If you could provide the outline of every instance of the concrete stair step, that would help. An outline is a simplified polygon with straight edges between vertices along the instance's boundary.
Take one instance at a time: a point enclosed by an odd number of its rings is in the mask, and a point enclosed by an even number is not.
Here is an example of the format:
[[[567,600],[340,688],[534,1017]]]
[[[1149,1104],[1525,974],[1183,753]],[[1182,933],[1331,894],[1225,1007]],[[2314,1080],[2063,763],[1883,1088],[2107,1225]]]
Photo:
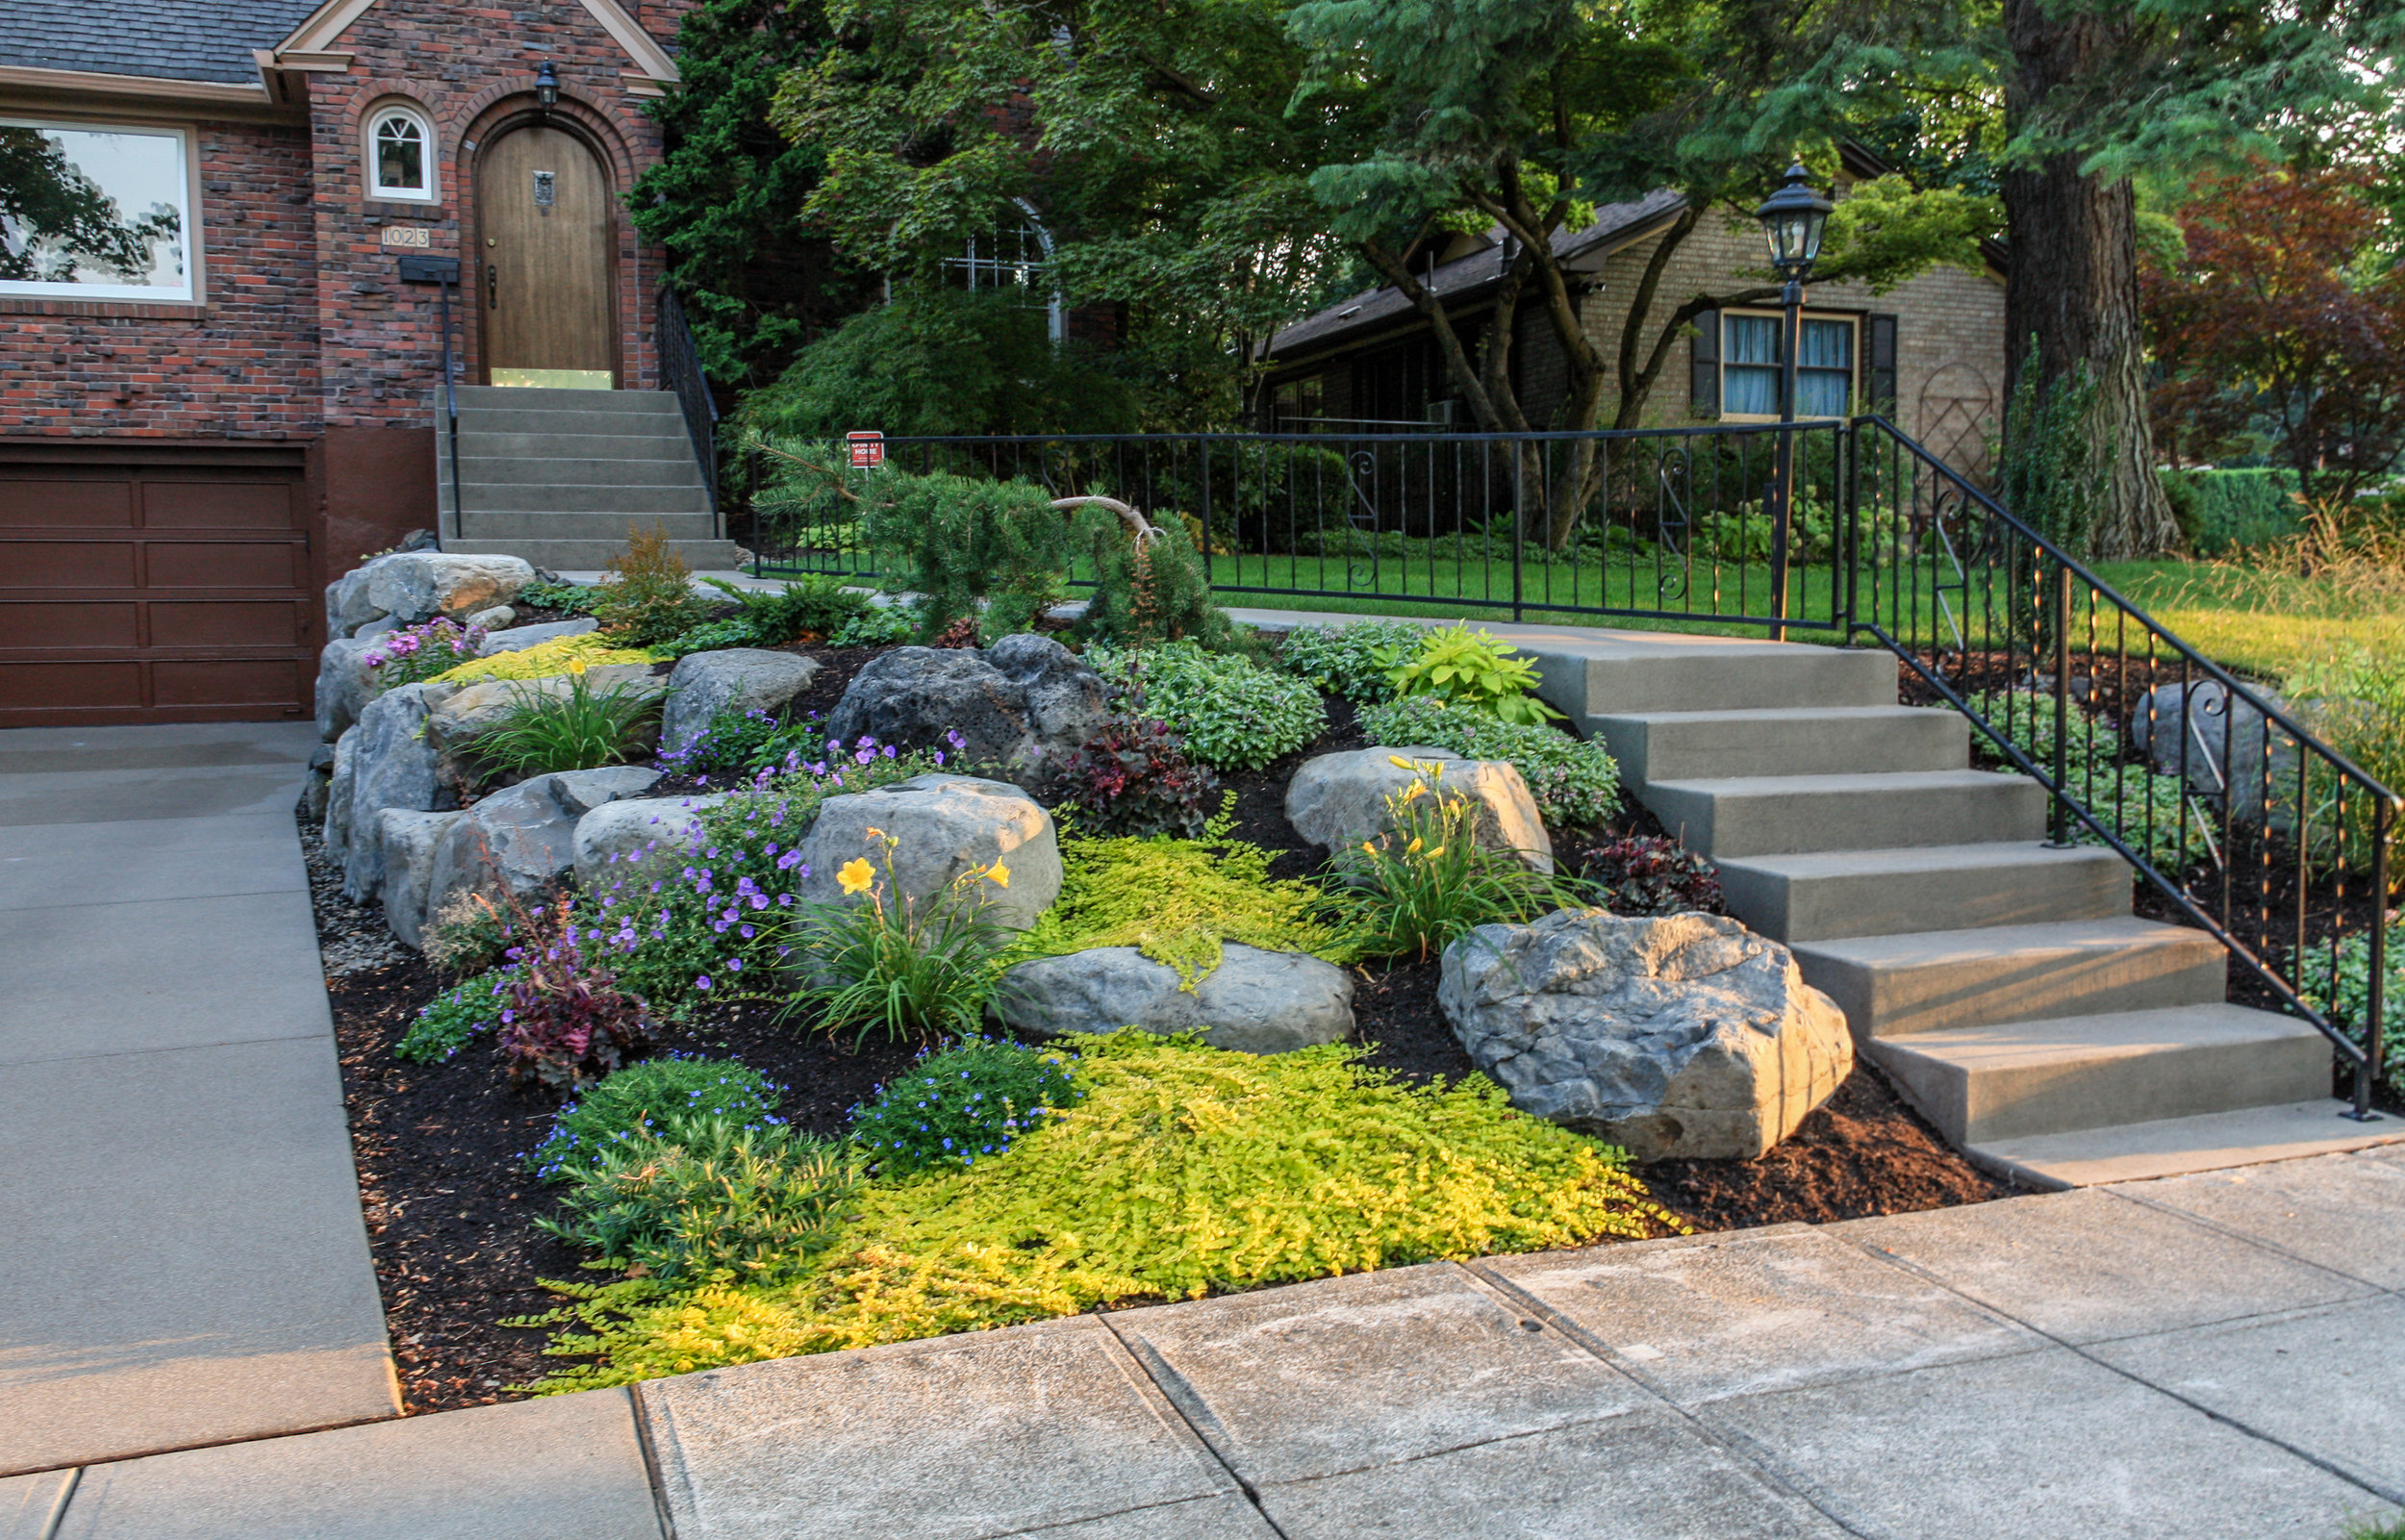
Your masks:
[[[494,408],[462,413],[460,420],[462,435],[510,433],[549,433],[587,436],[637,435],[688,437],[680,413],[652,411],[597,413],[576,409],[525,408],[513,410]]]
[[[517,387],[461,386],[457,393],[463,417],[470,412],[537,410],[635,416],[665,412],[681,417],[681,406],[674,392],[664,391],[616,391]]]
[[[598,571],[624,550],[624,539],[505,539],[469,535],[444,539],[442,546],[445,551],[472,554],[502,554],[519,556],[537,567],[559,572]],[[736,569],[737,548],[732,541],[696,538],[671,540],[670,547],[696,571],[725,572]]]
[[[1806,981],[1828,993],[1845,1012],[1858,1042],[2050,1018],[2217,1004],[2226,996],[2226,950],[2202,931],[2122,917],[2116,918],[1806,942],[1791,946]]]
[[[464,473],[468,459],[561,461],[601,460],[606,461],[695,460],[690,439],[681,430],[651,432],[647,424],[637,424],[641,431],[621,432],[539,431],[464,429],[459,442]],[[443,463],[447,476],[447,450],[443,450]]]
[[[1718,863],[1728,911],[1758,931],[1787,943],[2114,917],[2130,912],[2133,872],[2124,861],[2111,850],[2089,846],[2060,849],[2024,841],[1754,856]]]
[[[1651,783],[1638,795],[1672,832],[1717,861],[1770,854],[2036,840],[2044,833],[2047,795],[2036,782],[2017,774],[1960,770],[1793,776],[1758,776]]]
[[[2365,1149],[2405,1140],[2405,1121],[2392,1116],[2374,1123],[2357,1123],[2345,1115],[2349,1104],[2324,1096],[2285,1104],[1975,1144],[1964,1150],[1976,1162],[2034,1186],[2063,1188],[2148,1179]]]
[[[708,491],[699,484],[521,482],[475,483],[463,480],[458,491],[468,510],[517,511],[547,514],[570,511],[580,514],[648,518],[656,514],[708,513],[710,506]]]
[[[463,485],[531,484],[559,485],[595,484],[702,487],[699,467],[681,440],[676,446],[685,453],[656,457],[470,455],[463,452],[459,463]],[[448,462],[443,467],[447,485]]]
[[[1522,654],[1535,662],[1541,676],[1540,694],[1579,723],[1598,717],[1663,712],[1810,707],[1894,706],[1897,698],[1896,661],[1887,651],[1658,633],[1620,633],[1593,640],[1539,637],[1516,641]]]
[[[2303,1021],[2223,1002],[2193,1006],[2056,1019],[1870,1040],[1865,1048],[1952,1143],[1975,1144],[2297,1102],[2330,1092],[2332,1048],[2319,1031]]]
[[[605,514],[478,509],[471,505],[457,525],[463,535],[481,540],[565,540],[606,543],[615,549],[624,547],[630,529],[646,533],[659,529],[673,539],[715,539],[718,530],[713,517],[704,513]]]
[[[1959,770],[1968,768],[1969,721],[1955,711],[1879,705],[1841,707],[1810,706],[1734,710],[1682,710],[1591,717],[1584,723],[1588,736],[1605,740],[1632,788],[1661,781],[1745,776]]]

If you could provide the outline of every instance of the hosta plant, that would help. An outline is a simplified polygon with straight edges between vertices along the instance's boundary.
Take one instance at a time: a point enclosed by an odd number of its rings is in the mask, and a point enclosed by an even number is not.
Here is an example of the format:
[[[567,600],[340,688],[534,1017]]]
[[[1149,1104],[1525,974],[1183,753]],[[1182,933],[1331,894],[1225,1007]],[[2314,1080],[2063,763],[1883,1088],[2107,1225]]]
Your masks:
[[[1510,722],[1534,725],[1560,719],[1563,715],[1532,694],[1539,680],[1532,663],[1510,655],[1518,650],[1482,630],[1475,632],[1458,625],[1427,634],[1414,654],[1388,674],[1398,697],[1428,695]]]

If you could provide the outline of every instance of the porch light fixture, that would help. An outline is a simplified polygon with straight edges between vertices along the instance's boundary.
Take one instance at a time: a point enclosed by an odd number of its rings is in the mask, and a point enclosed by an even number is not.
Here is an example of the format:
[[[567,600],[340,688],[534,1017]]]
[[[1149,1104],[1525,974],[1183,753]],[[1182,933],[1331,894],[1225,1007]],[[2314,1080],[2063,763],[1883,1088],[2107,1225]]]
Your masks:
[[[1783,185],[1755,211],[1767,238],[1772,267],[1788,283],[1802,282],[1819,254],[1827,222],[1835,204],[1808,186],[1809,173],[1799,162],[1785,172]]]
[[[546,111],[556,106],[560,95],[560,84],[553,63],[546,59],[540,66],[536,80],[536,92],[540,106]]]

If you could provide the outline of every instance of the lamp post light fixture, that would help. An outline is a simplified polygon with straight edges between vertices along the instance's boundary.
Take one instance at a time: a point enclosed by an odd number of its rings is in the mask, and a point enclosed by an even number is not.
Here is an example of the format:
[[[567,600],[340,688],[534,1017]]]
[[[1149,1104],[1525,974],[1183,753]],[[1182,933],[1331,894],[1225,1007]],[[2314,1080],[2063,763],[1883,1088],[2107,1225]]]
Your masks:
[[[560,96],[560,84],[553,62],[546,59],[541,63],[536,79],[536,93],[540,107],[547,112],[556,106]]]
[[[1786,170],[1781,187],[1755,211],[1766,237],[1772,265],[1784,281],[1781,359],[1780,428],[1773,488],[1771,574],[1772,640],[1784,640],[1787,608],[1787,570],[1794,487],[1794,440],[1804,284],[1819,252],[1833,202],[1809,187],[1809,173],[1799,162]]]

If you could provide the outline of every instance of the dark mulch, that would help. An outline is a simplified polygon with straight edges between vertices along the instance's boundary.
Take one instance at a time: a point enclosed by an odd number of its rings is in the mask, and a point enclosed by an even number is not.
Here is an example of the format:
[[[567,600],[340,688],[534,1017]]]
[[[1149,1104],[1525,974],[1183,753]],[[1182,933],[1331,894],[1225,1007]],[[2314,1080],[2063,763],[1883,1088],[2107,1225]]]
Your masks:
[[[1283,807],[1287,785],[1304,761],[1319,755],[1366,747],[1352,703],[1340,695],[1323,694],[1329,726],[1316,741],[1257,770],[1221,775],[1221,795],[1235,793],[1230,838],[1256,846],[1272,853],[1270,871],[1275,878],[1301,878],[1318,869],[1327,858],[1327,849],[1303,839],[1286,820]]]

